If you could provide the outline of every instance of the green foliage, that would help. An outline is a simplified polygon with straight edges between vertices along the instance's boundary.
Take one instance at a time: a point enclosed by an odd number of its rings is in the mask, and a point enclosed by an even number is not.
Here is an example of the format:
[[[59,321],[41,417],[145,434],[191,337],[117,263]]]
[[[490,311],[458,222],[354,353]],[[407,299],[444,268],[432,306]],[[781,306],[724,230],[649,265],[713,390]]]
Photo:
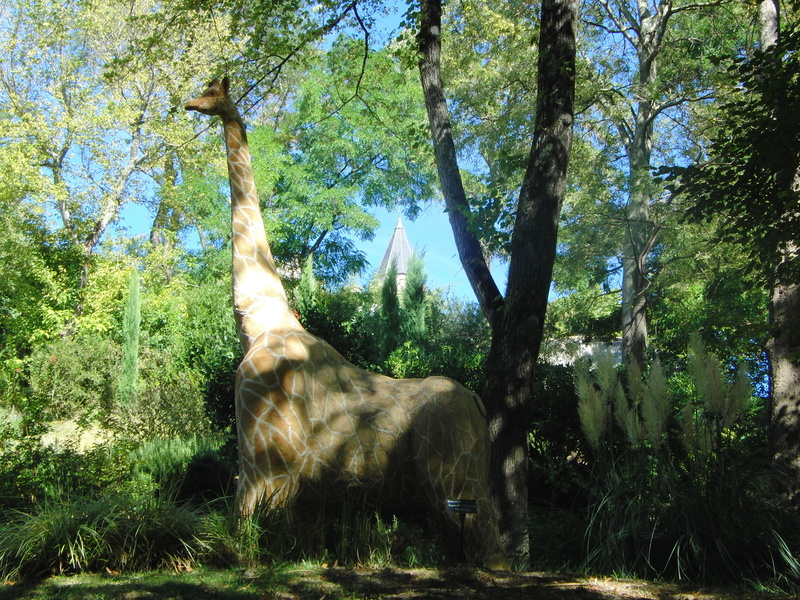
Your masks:
[[[430,292],[426,325],[427,332],[424,345],[431,374],[448,376],[460,382],[477,393],[482,393],[485,378],[485,362],[489,352],[490,340],[490,329],[482,312],[477,304],[457,300],[440,293]]]
[[[708,229],[702,235],[700,229],[695,230],[687,223],[680,239],[672,240],[669,246],[661,245],[654,250],[652,264],[658,275],[648,292],[651,309],[650,320],[654,332],[653,341],[667,367],[682,363],[693,334],[699,333],[705,341],[710,351],[723,358],[740,357],[746,360],[754,381],[763,380],[766,376],[763,353],[768,331],[767,293],[746,272],[746,258],[741,249],[732,244],[716,242]],[[694,277],[698,273],[702,273],[703,277]]]
[[[303,324],[311,332],[323,338],[352,362],[366,369],[398,377],[424,377],[430,375],[442,375],[450,377],[477,391],[482,389],[484,375],[483,366],[489,347],[489,330],[485,319],[476,304],[467,303],[447,297],[440,292],[425,289],[422,302],[424,309],[424,322],[414,321],[416,327],[424,327],[424,336],[410,339],[405,338],[404,319],[409,317],[404,304],[396,301],[399,310],[397,344],[389,354],[385,354],[387,327],[380,296],[381,290],[370,289],[362,290],[345,287],[332,292],[320,286],[316,310],[301,314]],[[416,307],[411,313],[411,319],[419,319],[419,314]],[[397,297],[389,295],[390,307]]]
[[[413,254],[408,263],[405,285],[401,293],[402,319],[402,329],[405,339],[419,343],[425,338],[427,309],[426,295],[426,275],[424,267],[424,257]]]
[[[3,501],[0,523],[0,579],[105,569],[132,570],[192,564],[200,555],[216,560],[203,540],[209,538],[208,514],[212,500],[227,496],[231,489],[232,475],[231,461],[220,443],[194,438],[181,441],[155,441],[131,450],[126,444],[98,445],[88,450],[79,450],[70,446],[59,448],[45,447],[36,436],[6,442],[0,456],[0,497]]]
[[[119,403],[120,348],[111,341],[80,334],[76,334],[40,348],[27,361],[30,390],[18,404],[28,421],[28,427],[42,429],[51,420],[70,419],[84,425],[94,422],[136,439],[146,439],[161,435],[182,435],[207,432],[208,424],[202,391],[203,381],[199,373],[180,364],[171,351],[145,348],[141,354],[138,394],[125,405]]]
[[[224,279],[200,282],[199,286],[187,294],[187,311],[193,317],[186,321],[182,334],[188,365],[202,376],[200,387],[209,416],[217,428],[231,428],[234,422],[234,389],[236,368],[241,359],[241,348],[236,330],[231,307],[230,282]]]
[[[530,41],[538,38],[538,23],[530,7],[519,4],[507,4],[489,7],[485,3],[469,1],[445,5],[445,30],[442,36],[442,68],[453,118],[456,143],[464,154],[475,158],[465,164],[466,174],[464,183],[471,210],[466,216],[470,227],[490,252],[507,256],[514,222],[519,187],[529,155],[535,109],[536,70],[537,58],[536,46]]]
[[[5,116],[3,136],[16,148],[30,140],[35,153],[24,163],[30,170],[43,173],[41,179],[28,175],[21,179],[29,200],[50,214],[49,226],[55,227],[64,245],[83,255],[82,266],[90,266],[90,257],[125,203],[146,198],[145,171],[157,181],[165,178],[164,147],[178,148],[189,135],[188,120],[171,118],[177,98],[187,98],[202,50],[183,54],[183,61],[174,61],[175,55],[151,56],[150,63],[133,62],[111,74],[105,67],[115,58],[126,51],[132,39],[143,37],[149,30],[139,17],[153,12],[153,5],[146,0],[129,5],[46,2],[9,2],[2,25],[2,72],[14,74],[0,92],[0,111]],[[159,34],[165,44],[173,37],[162,29]]]
[[[800,31],[790,29],[782,34],[775,48],[736,60],[730,70],[732,91],[722,104],[713,139],[708,151],[709,160],[686,167],[672,167],[668,170],[674,189],[689,200],[688,213],[692,219],[714,223],[723,239],[742,244],[750,259],[749,266],[761,280],[769,281],[774,277],[791,281],[798,281],[797,261],[781,261],[780,257],[786,246],[796,240],[798,212],[795,189],[798,151],[798,101],[800,65],[797,49],[800,44]]]
[[[319,286],[313,272],[313,254],[309,254],[305,262],[298,285],[295,291],[295,304],[297,309],[301,315],[317,309]]]
[[[246,88],[254,166],[273,250],[286,270],[303,274],[294,292],[304,324],[362,367],[402,377],[448,375],[480,392],[491,332],[478,308],[424,289],[424,272],[412,264],[402,296],[345,288],[331,291],[322,284],[341,283],[365,264],[356,242],[370,238],[376,225],[368,206],[400,204],[413,215],[416,203],[432,197],[434,177],[417,75],[402,70],[393,53],[367,48],[367,40],[343,36],[315,48],[301,46],[339,25],[360,27],[351,4],[286,2],[254,5],[191,2],[169,7],[171,20],[149,2],[120,5],[13,1],[3,22],[0,146],[0,497],[7,512],[0,521],[0,576],[107,568],[133,569],[198,561],[229,565],[304,556],[338,559],[346,564],[428,561],[432,555],[420,530],[354,506],[303,522],[275,512],[237,524],[226,514],[235,450],[210,432],[232,427],[234,375],[241,353],[230,308],[230,259],[224,159],[217,127],[196,137],[196,123],[176,109],[197,84],[197,64],[231,72]],[[533,524],[535,536],[562,565],[700,577],[760,576],[767,561],[789,566],[798,542],[794,519],[770,505],[763,457],[765,411],[746,395],[742,369],[734,377],[730,356],[746,356],[754,380],[763,379],[761,345],[766,333],[766,297],[743,272],[746,261],[728,245],[717,245],[701,228],[677,222],[674,200],[649,207],[662,229],[649,261],[651,337],[663,360],[644,375],[605,367],[598,381],[585,376],[578,401],[569,368],[538,366],[531,440],[531,493],[545,517]],[[693,217],[725,220],[727,240],[747,239],[760,269],[771,257],[757,248],[785,240],[795,226],[794,197],[764,178],[770,169],[793,174],[796,66],[794,32],[777,49],[780,60],[758,55],[732,72],[745,86],[732,92],[721,122],[714,118],[714,103],[684,103],[713,82],[709,51],[740,42],[734,25],[709,9],[700,19],[679,10],[665,34],[657,86],[617,86],[635,76],[634,63],[595,30],[586,30],[579,126],[556,266],[557,293],[547,325],[553,336],[613,337],[619,331],[616,292],[627,182],[619,125],[641,97],[668,107],[674,130],[654,120],[656,163],[698,151],[698,139],[685,124],[720,128],[704,187],[684,197],[699,201]],[[470,225],[492,253],[506,250],[532,122],[536,27],[528,5],[491,6],[471,1],[448,5],[445,62],[456,136],[469,157]],[[152,245],[122,229],[104,245],[97,240],[127,202],[143,202],[155,216],[164,243]],[[39,441],[52,420],[70,418],[80,430],[99,425],[114,445],[44,447]],[[123,324],[131,268],[142,274],[137,394],[123,391],[133,374],[133,326]],[[720,360],[684,348],[697,330]],[[189,227],[197,231],[202,250],[195,254],[179,251]],[[580,434],[579,402],[592,443]],[[655,546],[667,548],[664,565],[657,565]],[[370,2],[357,7],[369,27]],[[75,335],[61,337],[70,321]]]
[[[553,299],[549,304],[545,326],[548,339],[556,341],[579,335],[586,339],[608,340],[616,338],[620,329],[620,308],[617,294],[611,292],[606,285],[591,283],[587,280],[570,284],[563,280],[555,288],[568,290],[568,292]],[[572,289],[568,289],[568,285],[573,285]]]
[[[86,487],[72,485],[51,490],[31,503],[20,501],[18,508],[4,510],[0,526],[0,579],[16,579],[50,574],[108,570],[131,571],[166,567],[183,568],[199,562],[222,566],[262,564],[305,559],[369,566],[431,566],[439,560],[432,537],[423,533],[417,525],[392,517],[384,518],[358,500],[311,511],[260,508],[244,519],[233,518],[229,495],[218,496],[231,488],[211,490],[191,485],[193,464],[209,480],[208,462],[201,458],[220,451],[207,441],[193,439],[176,442],[163,440],[147,444],[128,454],[119,471]],[[69,458],[60,472],[50,470],[46,476],[49,481],[73,481],[67,469],[86,468],[92,463],[88,455],[62,453],[57,459]]]
[[[134,480],[154,490],[157,494],[170,496],[179,501],[191,501],[203,503],[228,496],[233,490],[233,482],[235,470],[235,457],[230,455],[231,448],[217,440],[210,440],[195,436],[188,438],[155,439],[141,445],[131,453],[130,458]]]
[[[0,577],[6,579],[106,569],[135,571],[192,563],[204,548],[200,539],[202,520],[200,513],[179,505],[170,499],[140,499],[124,494],[112,493],[101,497],[83,496],[62,498],[38,504],[32,513],[20,512],[7,513],[6,519],[0,529]]]
[[[568,513],[570,508],[575,509],[585,504],[587,472],[586,463],[578,458],[586,452],[586,443],[575,407],[578,403],[574,380],[574,370],[572,366],[554,365],[540,362],[537,366],[534,392],[535,396],[530,433],[530,471],[529,484],[531,501],[536,510],[558,511],[560,507]],[[565,516],[566,520],[574,520],[575,516]]]
[[[424,129],[425,118],[418,80],[402,70],[388,51],[370,51],[365,58],[362,40],[339,36],[326,52],[309,55],[306,62],[285,73],[286,101],[267,109],[270,126],[256,127],[249,135],[255,180],[263,203],[269,239],[277,262],[291,272],[299,271],[310,253],[315,253],[315,272],[320,279],[331,284],[343,284],[351,275],[363,272],[367,264],[364,253],[357,247],[357,240],[371,240],[379,223],[367,208],[378,205],[394,208],[400,202],[412,216],[419,210],[417,204],[433,197],[434,176],[428,146],[418,143]]]
[[[310,253],[315,253],[315,270],[322,280],[340,284],[353,274],[363,271],[366,264],[364,253],[360,251],[351,236],[368,240],[379,223],[357,201],[358,186],[348,184],[324,186],[325,173],[320,173],[321,165],[297,163],[308,158],[280,140],[275,132],[265,128],[258,128],[249,136],[256,184],[265,207],[263,211],[271,248],[277,262],[291,272],[301,270]],[[293,133],[287,133],[289,140],[293,141]]]
[[[129,470],[124,449],[118,449],[101,445],[82,451],[69,446],[58,448],[44,446],[38,437],[25,437],[18,440],[6,441],[0,454],[0,498],[3,508],[23,508],[34,502],[46,501],[53,502],[70,495],[90,495],[100,490],[108,488],[125,479]]]
[[[48,232],[45,220],[38,207],[17,198],[0,199],[0,395],[5,405],[25,402],[25,360],[35,348],[58,338],[74,309],[72,287],[77,276],[78,256],[74,251],[64,248],[59,237]]]
[[[375,306],[375,299],[370,290],[363,291],[352,287],[344,287],[332,292],[321,286],[316,310],[301,314],[303,324],[309,332],[319,336],[330,344],[356,365],[372,370],[380,370],[378,364],[381,352],[380,343],[380,315]]]
[[[118,388],[120,349],[118,345],[110,340],[87,334],[76,334],[39,347],[26,361],[30,388],[21,407],[29,419],[42,422],[59,419],[73,419],[87,423],[98,417],[107,419],[115,407]]]
[[[157,437],[200,435],[208,435],[211,426],[210,417],[203,395],[203,386],[207,384],[199,370],[188,368],[176,361],[171,351],[150,349],[142,353],[140,374],[141,384],[134,404],[118,415],[112,415],[110,420],[117,429],[136,440],[147,440]]]
[[[400,378],[423,378],[432,374],[430,358],[424,350],[417,344],[409,340],[395,348],[388,356],[385,362],[387,370],[393,377]]]

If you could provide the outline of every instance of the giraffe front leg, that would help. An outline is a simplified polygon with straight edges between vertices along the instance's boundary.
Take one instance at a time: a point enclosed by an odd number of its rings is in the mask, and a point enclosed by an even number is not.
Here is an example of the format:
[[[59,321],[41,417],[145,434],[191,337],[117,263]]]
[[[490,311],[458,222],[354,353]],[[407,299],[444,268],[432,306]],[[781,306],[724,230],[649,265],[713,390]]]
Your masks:
[[[285,505],[292,499],[298,488],[297,455],[296,450],[290,442],[291,425],[276,408],[269,389],[259,380],[247,379],[241,368],[237,380],[237,412],[236,416],[239,453],[239,480],[236,497],[236,504],[240,514],[249,514],[261,508],[271,508]]]
[[[258,472],[254,472],[250,469],[241,469],[236,491],[236,497],[235,504],[239,515],[245,516],[263,510],[286,506],[293,495],[292,490],[296,487],[291,484],[290,477],[285,474],[274,476],[264,476]]]
[[[240,429],[239,440],[239,478],[236,491],[236,505],[238,513],[242,515],[251,514],[258,510],[284,506],[290,501],[297,489],[296,480],[283,455],[278,451],[279,449],[261,434],[245,436]]]

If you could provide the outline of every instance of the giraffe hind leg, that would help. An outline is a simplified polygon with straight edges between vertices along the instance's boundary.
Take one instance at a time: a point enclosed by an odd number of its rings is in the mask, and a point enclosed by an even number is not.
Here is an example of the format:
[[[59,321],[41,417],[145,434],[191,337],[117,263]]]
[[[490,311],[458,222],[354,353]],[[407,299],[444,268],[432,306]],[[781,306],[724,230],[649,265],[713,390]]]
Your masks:
[[[483,418],[477,411],[470,395],[461,400],[460,396],[450,401],[432,403],[417,416],[414,455],[419,486],[432,512],[442,547],[448,560],[455,561],[463,560],[491,568],[504,569],[508,566],[499,533],[496,514],[488,497],[488,435]],[[460,515],[447,511],[447,500],[474,500],[477,506],[477,514],[465,515],[463,530]]]

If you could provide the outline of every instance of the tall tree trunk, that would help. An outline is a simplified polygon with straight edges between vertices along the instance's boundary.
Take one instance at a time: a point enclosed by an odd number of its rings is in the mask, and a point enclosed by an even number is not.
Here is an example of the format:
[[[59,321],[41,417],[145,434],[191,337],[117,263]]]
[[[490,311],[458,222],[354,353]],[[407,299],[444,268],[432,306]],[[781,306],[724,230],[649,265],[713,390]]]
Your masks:
[[[765,50],[777,45],[780,28],[779,6],[777,0],[759,0],[758,5],[759,31],[760,43],[761,49]]]
[[[789,501],[800,508],[800,287],[796,284],[775,284],[771,291],[769,318],[773,336],[767,347],[770,369],[771,422],[770,433],[771,450],[782,475],[779,484],[779,492]]]
[[[533,402],[533,379],[540,348],[555,256],[559,215],[563,202],[572,140],[575,79],[575,31],[578,5],[576,0],[544,0],[542,5],[537,84],[537,103],[534,139],[519,199],[512,241],[505,309],[493,330],[492,344],[487,365],[487,384],[484,396],[490,416],[490,429],[493,443],[491,481],[494,496],[499,500],[502,529],[506,546],[524,559],[528,558],[527,508],[528,438]]]
[[[632,128],[620,128],[626,140],[626,153],[629,165],[628,184],[628,200],[622,257],[623,275],[621,300],[622,308],[622,331],[623,353],[625,360],[643,364],[648,342],[648,330],[646,292],[648,285],[647,261],[654,240],[653,229],[649,214],[652,197],[651,158],[653,142],[653,126],[657,113],[648,95],[648,91],[657,77],[657,61],[668,19],[671,14],[670,3],[661,2],[655,11],[640,0],[638,4],[639,11],[636,30],[639,36],[631,39],[637,52],[638,72],[635,86],[637,93]]]
[[[767,346],[770,369],[770,388],[771,408],[770,443],[773,456],[783,475],[779,485],[779,492],[790,502],[800,508],[800,285],[780,280],[781,264],[779,264],[770,291],[769,321],[772,337]],[[779,42],[779,10],[776,0],[761,0],[758,5],[761,49],[767,52]],[[794,162],[775,174],[780,186],[796,196],[800,187],[800,157],[794,157]],[[790,243],[780,253],[782,263],[797,260],[800,249],[796,243]],[[781,119],[782,106],[776,106],[776,118]]]
[[[629,180],[629,198],[625,223],[622,263],[623,271],[621,300],[623,355],[626,361],[636,361],[641,366],[644,362],[648,340],[646,291],[648,283],[647,266],[650,233],[649,210],[651,201],[650,186],[650,144],[652,133],[640,124],[642,117],[641,105],[637,117],[636,134],[628,147],[628,154],[630,167]]]
[[[487,382],[483,397],[488,411],[492,444],[490,478],[491,492],[500,512],[500,529],[507,552],[521,562],[527,562],[530,552],[527,524],[528,504],[528,438],[533,400],[533,378],[540,347],[555,255],[558,221],[566,186],[566,176],[572,140],[575,75],[575,32],[578,0],[543,0],[538,61],[537,108],[533,143],[520,193],[512,242],[506,299],[500,296],[480,253],[480,260],[466,260],[475,257],[468,252],[461,253],[462,263],[492,327],[492,344],[487,364]],[[420,42],[423,58],[420,68],[442,189],[449,206],[459,207],[463,193],[439,71],[441,1],[424,2]],[[480,250],[478,240],[465,228],[458,231],[454,213],[463,219],[463,213],[450,208],[450,217],[458,245],[460,237],[471,238],[464,248]]]

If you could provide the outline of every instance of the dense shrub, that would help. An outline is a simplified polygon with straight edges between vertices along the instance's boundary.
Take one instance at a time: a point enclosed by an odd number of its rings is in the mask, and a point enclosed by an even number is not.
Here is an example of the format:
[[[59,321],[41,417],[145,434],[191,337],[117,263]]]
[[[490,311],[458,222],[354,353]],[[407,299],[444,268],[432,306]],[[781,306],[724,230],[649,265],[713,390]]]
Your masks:
[[[149,440],[157,438],[181,438],[211,435],[212,421],[209,416],[203,392],[204,378],[198,370],[184,366],[168,351],[147,348],[142,353],[140,360],[140,372],[137,392],[128,404],[120,407],[114,414],[109,416],[108,421],[126,437],[139,440]]]
[[[37,438],[25,438],[8,445],[0,455],[0,508],[21,508],[34,504],[68,496],[82,495],[88,496],[117,485],[129,479],[130,467],[125,450],[106,446],[97,446],[84,452],[68,447],[59,449],[43,446]]]
[[[235,375],[241,356],[241,349],[234,323],[230,294],[230,283],[224,280],[203,282],[194,292],[188,295],[188,310],[193,317],[187,321],[182,337],[188,365],[202,377],[198,383],[209,417],[217,429],[229,429],[233,427],[234,419],[234,393]]]
[[[574,384],[574,369],[570,366],[539,363],[536,367],[534,392],[535,398],[532,414],[529,453],[530,464],[529,477],[529,496],[531,502],[548,510],[552,506],[560,506],[566,510],[579,511],[586,506],[589,470],[586,461],[582,459],[586,454],[586,443],[583,437],[576,408],[578,401]]]
[[[157,439],[143,444],[130,454],[134,478],[153,484],[155,493],[175,497],[178,501],[202,504],[222,498],[232,493],[236,467],[235,447],[231,438],[226,442],[195,437],[180,439]]]
[[[111,413],[116,403],[121,352],[119,345],[110,340],[94,335],[75,334],[39,347],[26,361],[30,389],[27,402],[39,409],[24,411],[40,421],[54,420],[67,418],[87,422]]]
[[[124,445],[99,446],[83,451],[68,447],[59,449],[43,446],[38,439],[26,438],[14,442],[0,457],[0,578],[105,569],[133,570],[192,562],[213,553],[203,540],[211,538],[210,523],[214,501],[219,502],[218,510],[228,515],[227,494],[232,491],[233,469],[230,446],[197,438],[185,440],[156,440],[131,449]]]

